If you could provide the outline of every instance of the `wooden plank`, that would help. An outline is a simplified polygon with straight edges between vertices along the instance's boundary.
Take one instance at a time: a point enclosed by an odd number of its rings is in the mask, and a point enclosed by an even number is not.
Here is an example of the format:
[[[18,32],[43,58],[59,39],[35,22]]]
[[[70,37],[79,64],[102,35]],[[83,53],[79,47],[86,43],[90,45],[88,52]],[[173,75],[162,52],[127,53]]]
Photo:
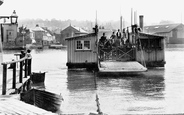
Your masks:
[[[27,114],[34,115],[57,115],[55,114],[47,111],[32,105],[30,105],[19,100],[15,99],[12,98],[8,96],[8,97],[1,96],[0,99],[0,113],[6,114],[21,115],[19,114],[24,115],[29,115]]]
[[[122,62],[118,61],[102,61],[104,62],[100,62],[99,72],[142,72],[147,70],[147,68],[146,68],[139,63],[135,61]]]

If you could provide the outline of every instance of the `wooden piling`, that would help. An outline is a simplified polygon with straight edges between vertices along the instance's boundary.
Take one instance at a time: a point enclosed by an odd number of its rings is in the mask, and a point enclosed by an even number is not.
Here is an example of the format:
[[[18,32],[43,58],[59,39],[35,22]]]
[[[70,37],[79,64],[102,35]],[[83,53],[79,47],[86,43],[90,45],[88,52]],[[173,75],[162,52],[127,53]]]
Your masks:
[[[19,83],[22,83],[22,74],[23,66],[23,62],[20,62],[20,66],[19,75]]]
[[[2,88],[2,95],[5,95],[6,93],[6,87],[7,83],[6,85],[7,79],[6,81],[7,77],[7,64],[4,64],[3,67],[3,81],[2,85],[3,83]]]
[[[24,64],[25,70],[25,74],[24,78],[27,78],[27,59],[25,59],[25,66]]]
[[[28,79],[27,78],[28,74],[28,71],[30,75],[31,73],[31,58],[29,62],[28,61],[27,57],[23,57],[25,58],[22,58],[18,60],[6,62],[1,63],[3,66],[3,72],[2,76],[3,74],[2,79],[3,79],[2,82],[2,95],[7,95],[5,94],[9,92],[7,92],[7,87],[11,89],[11,88],[13,89],[21,87],[20,85],[22,85],[19,83],[23,83],[26,81],[23,78],[23,63],[25,60],[25,65],[24,63],[25,69],[25,74],[24,78]],[[7,66],[8,64],[12,65],[13,72],[12,76],[9,76],[8,79],[11,80],[12,84],[9,84],[8,86],[7,81]],[[16,66],[19,62],[20,63],[19,80],[18,78],[19,82],[18,84],[16,81]]]
[[[28,63],[27,62],[28,66],[28,75],[31,75],[31,60],[33,59],[27,59]]]
[[[16,87],[16,63],[13,63],[13,77],[12,88],[15,89]]]

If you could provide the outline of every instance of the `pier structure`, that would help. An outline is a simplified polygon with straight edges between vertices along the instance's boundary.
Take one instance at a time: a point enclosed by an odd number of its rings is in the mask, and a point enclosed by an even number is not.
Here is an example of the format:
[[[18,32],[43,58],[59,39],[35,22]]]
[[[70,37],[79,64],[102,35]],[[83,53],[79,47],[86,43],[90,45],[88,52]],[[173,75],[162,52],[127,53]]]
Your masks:
[[[0,99],[0,114],[7,115],[18,115],[16,114],[21,115],[56,115],[56,114],[45,110],[32,105],[26,103],[18,100],[19,99],[14,99],[14,97],[12,96],[2,96],[1,94]]]
[[[15,115],[13,114],[28,115],[54,115],[56,114],[43,109],[30,104],[28,104],[20,100],[21,98],[20,94],[18,93],[29,91],[31,88],[29,79],[31,74],[31,60],[28,56],[22,57],[21,54],[15,54],[15,56],[20,57],[19,59],[11,61],[1,63],[3,67],[3,71],[2,76],[0,80],[0,93],[1,91],[0,98],[0,113],[10,115],[8,114]]]
[[[19,56],[20,58],[21,59],[5,62],[1,63],[3,67],[2,79],[0,80],[2,84],[0,84],[0,90],[3,96],[4,95],[8,95],[12,93],[14,93],[21,90],[22,86],[27,87],[24,85],[27,85],[29,77],[27,77],[31,75],[31,60],[33,59],[30,59],[27,57],[26,56],[22,58],[21,55],[22,54],[15,54],[15,56]]]

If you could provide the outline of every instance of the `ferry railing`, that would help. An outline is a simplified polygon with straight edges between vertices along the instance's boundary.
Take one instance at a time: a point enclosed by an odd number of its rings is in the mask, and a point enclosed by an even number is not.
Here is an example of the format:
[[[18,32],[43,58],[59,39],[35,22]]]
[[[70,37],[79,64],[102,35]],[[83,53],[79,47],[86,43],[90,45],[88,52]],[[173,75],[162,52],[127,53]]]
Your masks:
[[[125,59],[130,60],[135,60],[136,56],[135,58],[135,50],[136,50],[134,46],[135,45],[129,44],[127,44],[125,45],[107,48],[99,47],[99,59],[102,60],[127,60]]]
[[[19,53],[20,59],[12,61],[5,62],[1,63],[3,66],[2,83],[2,95],[6,95],[7,87],[7,65],[11,65],[10,68],[11,66],[13,70],[12,79],[12,89],[16,89],[16,74],[17,76],[16,72],[17,72],[16,70],[16,68],[17,70],[16,65],[19,64],[19,83],[22,83],[23,81],[23,71],[24,71],[24,78],[28,78],[26,77],[31,74],[31,60],[33,59],[29,59],[29,58],[25,56],[26,57],[21,58],[21,56]],[[23,66],[24,66],[24,70],[23,70]],[[17,53],[16,55],[18,55]]]

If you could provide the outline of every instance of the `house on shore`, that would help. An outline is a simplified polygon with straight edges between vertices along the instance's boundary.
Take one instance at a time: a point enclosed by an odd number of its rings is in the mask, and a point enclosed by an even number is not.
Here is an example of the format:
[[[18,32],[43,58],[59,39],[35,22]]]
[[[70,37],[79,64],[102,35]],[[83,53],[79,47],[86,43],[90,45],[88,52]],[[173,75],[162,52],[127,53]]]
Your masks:
[[[35,45],[40,46],[48,46],[53,43],[55,43],[56,39],[55,41],[55,36],[51,33],[52,32],[47,29],[48,28],[40,27],[38,26],[40,25],[36,25],[36,27],[32,29],[31,30],[31,35],[30,35],[32,39],[33,40]]]
[[[165,36],[166,38],[166,44],[184,44],[184,25],[181,23],[177,23],[173,24],[170,24],[158,25],[144,26],[144,31],[145,33],[154,34],[162,36]]]
[[[61,33],[62,29],[58,28],[52,31],[52,33],[53,33],[55,37],[56,43],[61,44]]]
[[[74,26],[73,27],[70,23],[70,25],[64,29],[60,32],[61,34],[60,40],[59,41],[62,45],[66,45],[66,43],[65,39],[69,37],[73,37],[83,35],[88,34],[88,32],[82,28]]]

